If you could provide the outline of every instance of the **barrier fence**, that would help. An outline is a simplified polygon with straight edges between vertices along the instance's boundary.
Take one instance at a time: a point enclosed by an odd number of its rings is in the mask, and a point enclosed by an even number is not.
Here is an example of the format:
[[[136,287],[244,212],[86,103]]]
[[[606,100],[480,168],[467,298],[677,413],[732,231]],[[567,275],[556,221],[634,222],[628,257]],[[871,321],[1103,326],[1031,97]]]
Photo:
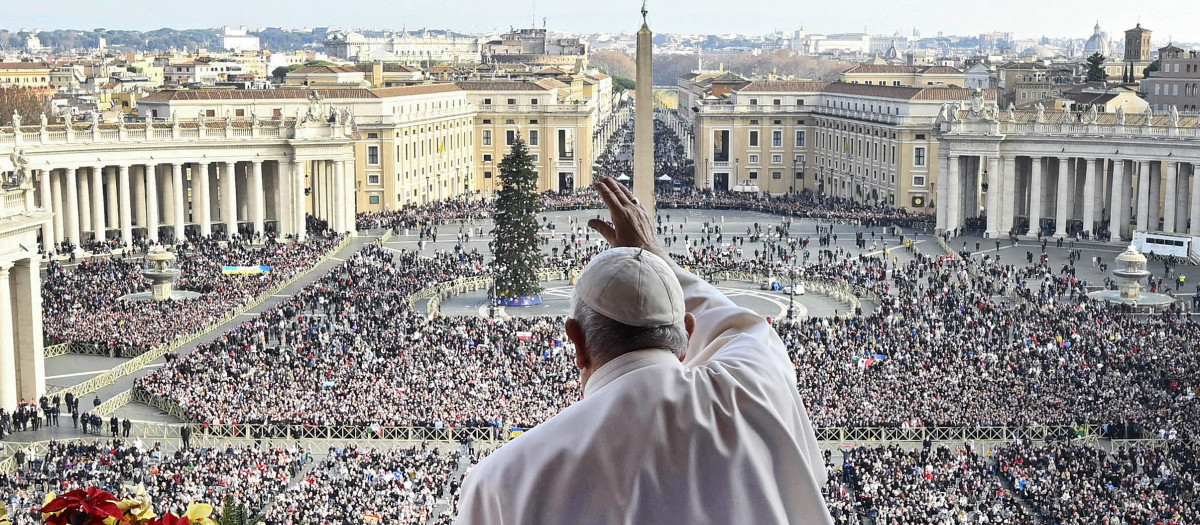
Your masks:
[[[223,324],[258,306],[294,283],[330,258],[350,243],[352,237],[346,236],[306,270],[298,273],[223,316],[206,324],[198,331],[177,338],[168,343],[157,346],[93,378],[78,384],[49,392],[64,394],[70,392],[76,397],[80,397],[116,383],[119,379],[137,372],[156,361],[166,354],[207,335]],[[65,351],[57,355],[65,355]]]

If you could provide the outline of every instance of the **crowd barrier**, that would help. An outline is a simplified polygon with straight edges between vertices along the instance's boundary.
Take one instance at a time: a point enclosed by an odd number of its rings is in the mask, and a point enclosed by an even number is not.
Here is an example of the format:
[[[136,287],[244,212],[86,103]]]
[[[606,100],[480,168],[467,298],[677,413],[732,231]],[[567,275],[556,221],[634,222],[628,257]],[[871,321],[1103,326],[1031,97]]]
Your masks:
[[[492,276],[472,276],[439,283],[423,288],[410,296],[408,300],[409,306],[415,308],[417,303],[425,299],[429,300],[425,311],[431,315],[440,315],[440,304],[446,299],[452,296],[482,289],[486,290],[492,286]],[[566,280],[570,277],[570,270],[562,269],[543,269],[538,272],[538,279],[542,282]]]
[[[57,393],[64,395],[69,392],[78,398],[113,384],[121,378],[136,372],[153,363],[166,354],[207,335],[223,324],[258,306],[297,281],[322,264],[350,243],[353,237],[346,236],[306,270],[300,272],[261,294],[252,300],[221,317],[205,324],[200,330],[177,338],[172,341],[153,348],[93,378],[73,386],[58,389],[47,393]]]

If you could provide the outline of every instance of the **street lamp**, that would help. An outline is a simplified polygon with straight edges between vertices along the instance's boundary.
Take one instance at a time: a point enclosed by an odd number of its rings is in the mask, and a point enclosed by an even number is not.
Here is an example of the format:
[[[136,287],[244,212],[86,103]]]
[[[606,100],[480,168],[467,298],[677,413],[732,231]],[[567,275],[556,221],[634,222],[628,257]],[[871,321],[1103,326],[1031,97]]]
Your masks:
[[[806,169],[807,163],[803,159],[797,163],[794,159],[793,164],[792,174],[791,193],[795,195],[796,189],[795,191],[796,172],[798,168],[802,172]]]
[[[794,263],[789,266],[789,278],[790,282],[789,295],[789,299],[787,315],[789,321],[794,321],[794,298],[796,285],[795,282],[795,268]]]
[[[855,183],[855,174],[851,168],[847,168],[846,175],[849,179],[850,185],[849,189],[850,197],[850,201],[853,205],[856,202],[855,199],[856,188]]]

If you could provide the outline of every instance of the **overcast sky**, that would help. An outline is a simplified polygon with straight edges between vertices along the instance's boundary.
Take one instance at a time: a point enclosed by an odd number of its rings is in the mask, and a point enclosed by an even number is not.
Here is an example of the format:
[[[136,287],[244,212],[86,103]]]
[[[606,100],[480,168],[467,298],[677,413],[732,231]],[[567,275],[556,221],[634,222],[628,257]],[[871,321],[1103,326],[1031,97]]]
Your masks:
[[[649,0],[650,26],[657,32],[762,34],[776,29],[793,30],[803,25],[809,32],[857,32],[910,34],[914,26],[925,36],[945,34],[971,35],[991,31],[1012,31],[1016,38],[1088,37],[1098,16],[1103,29],[1117,36],[1140,21],[1154,32],[1154,40],[1200,41],[1194,15],[1200,12],[1195,0],[1168,0],[1133,2],[1126,0],[1001,0]],[[577,32],[633,32],[640,25],[640,0],[207,0],[0,0],[0,29],[108,28],[141,29],[237,26],[408,28],[446,28],[466,32],[483,32],[496,28],[527,27],[546,18],[548,28]]]

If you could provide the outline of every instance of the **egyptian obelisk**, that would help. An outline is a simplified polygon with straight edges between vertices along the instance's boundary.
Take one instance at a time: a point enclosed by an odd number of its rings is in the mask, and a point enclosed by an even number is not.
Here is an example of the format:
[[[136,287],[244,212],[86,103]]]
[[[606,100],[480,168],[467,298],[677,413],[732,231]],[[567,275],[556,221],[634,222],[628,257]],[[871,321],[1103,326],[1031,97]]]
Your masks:
[[[636,69],[634,158],[633,191],[635,196],[653,217],[656,210],[654,195],[654,145],[653,108],[652,33],[646,22],[647,9],[644,2],[642,8],[643,24],[637,34]]]

